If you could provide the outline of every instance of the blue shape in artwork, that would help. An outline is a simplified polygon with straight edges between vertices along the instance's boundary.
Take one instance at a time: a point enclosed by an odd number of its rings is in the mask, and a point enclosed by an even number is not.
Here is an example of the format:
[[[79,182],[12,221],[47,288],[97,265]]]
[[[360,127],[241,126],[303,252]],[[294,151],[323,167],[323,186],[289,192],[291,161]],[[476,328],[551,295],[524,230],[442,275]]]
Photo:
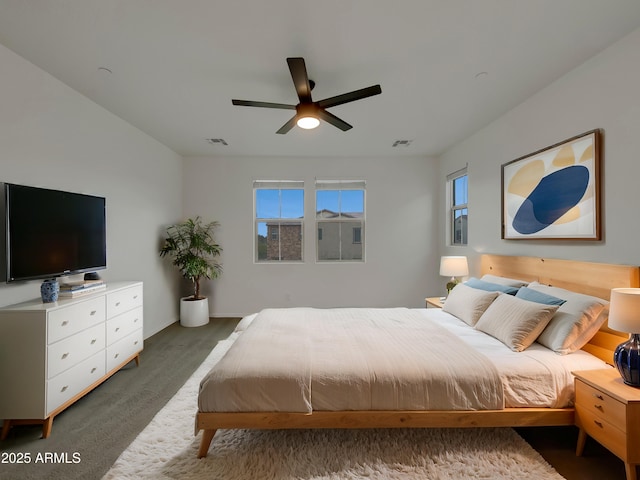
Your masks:
[[[586,191],[589,180],[589,171],[586,167],[579,165],[574,165],[554,172],[542,178],[538,184],[520,206],[513,220],[513,228],[521,234],[531,234],[536,233],[552,224],[580,202]]]

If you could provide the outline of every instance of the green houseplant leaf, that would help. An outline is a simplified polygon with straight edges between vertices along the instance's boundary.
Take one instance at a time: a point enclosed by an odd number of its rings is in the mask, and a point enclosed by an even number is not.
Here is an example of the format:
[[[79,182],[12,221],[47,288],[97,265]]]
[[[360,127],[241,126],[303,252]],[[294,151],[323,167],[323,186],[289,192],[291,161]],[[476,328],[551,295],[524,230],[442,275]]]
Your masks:
[[[204,298],[200,294],[200,280],[204,278],[208,279],[217,278],[222,272],[222,266],[217,259],[223,250],[214,239],[214,230],[219,226],[219,222],[211,222],[204,224],[199,216],[194,218],[190,218],[183,222],[167,227],[166,232],[167,236],[160,251],[160,257],[172,257],[172,262],[179,270],[182,276],[194,283],[194,294],[192,299],[196,300]]]

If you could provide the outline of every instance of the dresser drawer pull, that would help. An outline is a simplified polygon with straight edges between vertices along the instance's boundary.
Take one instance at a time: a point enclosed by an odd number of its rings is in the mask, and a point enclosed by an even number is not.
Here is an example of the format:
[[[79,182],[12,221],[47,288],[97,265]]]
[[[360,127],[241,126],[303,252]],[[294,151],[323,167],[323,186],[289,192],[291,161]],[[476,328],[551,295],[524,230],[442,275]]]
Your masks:
[[[97,369],[98,368],[94,367],[90,370],[92,371],[90,372],[91,374],[95,372]]]
[[[61,359],[66,359],[69,355],[68,351],[67,353],[64,353],[61,357]]]
[[[115,305],[117,308],[120,304],[120,302],[116,302]]]
[[[115,332],[118,332],[120,329],[120,327],[116,327],[115,330]]]
[[[138,295],[134,295],[133,298],[135,301],[138,297]]]
[[[90,343],[92,345],[96,343],[97,339],[92,339]]]
[[[598,427],[603,428],[603,424],[600,422],[596,420],[594,420],[594,422]]]
[[[92,316],[96,314],[97,312],[96,310],[92,310],[90,313],[90,316]]]
[[[60,391],[61,393],[67,390],[68,388],[68,386],[63,386]]]
[[[594,393],[593,396],[598,399],[602,401],[604,400],[604,397],[602,395]]]
[[[134,343],[134,345],[137,345],[138,343],[137,339]]]
[[[114,356],[114,360],[116,358],[118,358],[119,354],[120,353],[116,353]]]
[[[68,325],[69,322],[66,320],[62,322],[61,325],[61,326],[65,327],[64,326]]]
[[[594,408],[599,409],[597,410],[603,411],[603,406],[599,404],[594,404]]]
[[[137,318],[135,318],[133,322],[133,323],[137,323],[139,319]]]

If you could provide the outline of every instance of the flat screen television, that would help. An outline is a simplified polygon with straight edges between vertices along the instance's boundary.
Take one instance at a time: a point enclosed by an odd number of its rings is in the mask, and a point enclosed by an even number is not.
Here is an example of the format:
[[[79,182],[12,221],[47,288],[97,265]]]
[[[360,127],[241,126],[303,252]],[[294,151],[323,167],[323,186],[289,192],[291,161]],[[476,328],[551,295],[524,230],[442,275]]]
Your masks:
[[[3,183],[4,193],[2,200],[4,216],[2,241],[6,253],[2,267],[7,282],[35,279],[49,278],[98,270],[106,268],[106,200],[102,197],[29,186]]]

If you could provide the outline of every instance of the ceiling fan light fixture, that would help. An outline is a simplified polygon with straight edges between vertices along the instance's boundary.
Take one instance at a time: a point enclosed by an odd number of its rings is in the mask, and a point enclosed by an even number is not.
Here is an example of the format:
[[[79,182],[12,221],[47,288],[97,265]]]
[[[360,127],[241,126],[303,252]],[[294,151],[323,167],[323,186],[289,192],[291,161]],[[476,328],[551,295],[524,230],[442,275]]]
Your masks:
[[[300,128],[307,129],[313,129],[317,127],[320,123],[317,113],[318,108],[315,104],[311,103],[300,103],[296,108],[296,123]]]
[[[299,117],[296,122],[299,127],[305,129],[313,129],[319,126],[320,122],[318,118],[314,116],[308,115],[304,115],[306,116]]]

